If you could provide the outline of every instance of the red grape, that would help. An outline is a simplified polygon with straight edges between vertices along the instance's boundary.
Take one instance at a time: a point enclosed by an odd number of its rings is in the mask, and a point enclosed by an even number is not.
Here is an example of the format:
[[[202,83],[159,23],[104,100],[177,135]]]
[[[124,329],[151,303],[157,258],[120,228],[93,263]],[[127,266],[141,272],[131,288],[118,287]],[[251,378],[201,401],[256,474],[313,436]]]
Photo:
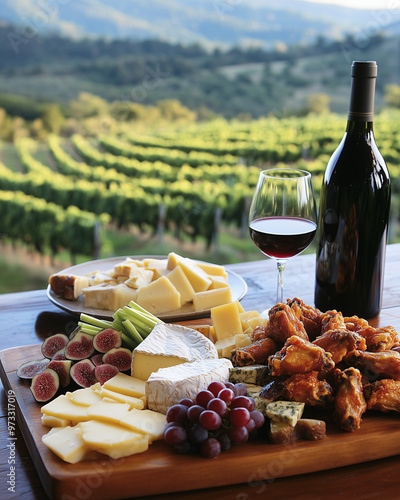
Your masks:
[[[247,386],[243,383],[236,383],[235,386],[235,392],[237,396],[243,395],[241,396],[246,396],[247,392]]]
[[[201,445],[201,449],[200,447],[201,454],[207,458],[213,458],[219,455],[221,451],[221,445],[219,441],[217,439],[213,438],[207,438]]]
[[[196,404],[195,404],[188,409],[187,416],[190,422],[197,422],[199,418],[199,416],[205,409],[205,408]]]
[[[256,429],[256,425],[254,420],[252,419],[250,419],[248,424],[245,426],[249,434]]]
[[[231,408],[238,408],[242,407],[245,408],[249,411],[253,411],[254,409],[255,403],[253,399],[246,396],[236,396],[232,401],[230,405]]]
[[[230,413],[229,418],[232,425],[236,427],[243,427],[247,425],[249,423],[250,419],[250,413],[246,408],[240,407],[236,407],[238,408],[233,408]]]
[[[248,432],[246,428],[247,427],[231,427],[228,431],[228,435],[232,442],[239,443],[243,443],[247,441],[249,436]]]
[[[221,426],[222,420],[219,414],[214,411],[210,410],[205,410],[200,414],[199,421],[200,425],[202,425],[205,429],[210,430],[215,430],[219,428]]]
[[[194,405],[194,401],[188,398],[184,398],[179,401],[179,404],[181,404],[188,407],[188,408]]]
[[[255,422],[256,428],[257,429],[261,428],[264,424],[265,423],[265,419],[264,415],[260,412],[256,410],[252,411],[251,410],[250,415],[251,419]]]
[[[193,443],[197,443],[197,444],[202,442],[208,438],[208,431],[198,423],[194,423],[196,424],[191,425],[189,429],[188,430],[188,437],[189,441]]]
[[[187,419],[187,415],[188,407],[184,405],[180,404],[178,404],[171,406],[168,410],[166,416],[167,422],[178,422],[183,423],[188,420]]]
[[[187,437],[187,435],[186,430],[182,427],[175,426],[171,426],[165,431],[164,432],[164,440],[169,444],[176,445],[186,441]]]
[[[224,388],[226,389],[221,390],[219,394],[218,393],[218,398],[219,398],[227,403],[230,403],[234,398],[235,397],[235,393],[230,389],[228,388]]]
[[[221,446],[221,450],[224,451],[230,449],[231,445],[231,440],[226,432],[222,432],[218,437],[219,442],[220,440]]]
[[[225,385],[226,388],[231,389],[235,394],[235,386],[234,384],[230,382],[226,382]]]
[[[227,406],[225,402],[219,398],[215,398],[211,400],[210,400],[207,406],[207,410],[212,410],[222,417],[226,415],[227,411]]]
[[[218,394],[221,390],[225,388],[225,384],[223,382],[215,381],[213,382],[211,382],[207,388],[207,390],[213,393],[215,397],[219,395]]]
[[[214,398],[214,394],[211,392],[207,390],[201,390],[197,395],[195,399],[195,403],[205,408],[210,400]]]

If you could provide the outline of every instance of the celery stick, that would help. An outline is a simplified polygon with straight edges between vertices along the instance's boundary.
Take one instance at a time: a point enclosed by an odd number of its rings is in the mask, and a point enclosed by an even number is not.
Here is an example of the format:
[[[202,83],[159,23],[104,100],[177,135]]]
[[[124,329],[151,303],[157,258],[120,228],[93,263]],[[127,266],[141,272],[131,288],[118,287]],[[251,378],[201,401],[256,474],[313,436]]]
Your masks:
[[[137,347],[138,343],[136,342],[130,337],[124,333],[122,331],[122,339],[123,341],[128,347],[129,348],[133,350],[134,349]]]
[[[101,320],[83,313],[81,313],[80,318],[81,321],[87,323],[91,325],[100,327],[102,329],[108,328],[112,327],[112,322],[107,320]]]
[[[126,319],[130,321],[140,333],[141,335],[145,337],[153,330],[154,326],[154,325],[149,326],[149,325],[143,322],[141,317],[137,316],[137,313],[133,314],[129,311],[125,311]],[[124,325],[124,320],[123,323]]]
[[[86,324],[82,322],[78,322],[79,327],[80,325],[80,330],[85,333],[87,333],[94,336],[94,335],[100,331],[101,331],[101,329],[100,327],[96,327],[92,325]]]
[[[135,302],[131,300],[127,306],[142,313],[142,315],[146,316],[150,319],[157,323],[163,323],[163,321],[145,309]]]
[[[125,328],[132,338],[134,340],[138,343],[140,343],[144,340],[143,339],[140,334],[135,327],[131,322],[129,319],[123,321],[123,324]]]
[[[155,325],[159,323],[160,322],[156,321],[151,317],[140,312],[141,311],[134,310],[128,306],[123,307],[123,313],[130,318],[136,319],[140,321],[152,329]]]

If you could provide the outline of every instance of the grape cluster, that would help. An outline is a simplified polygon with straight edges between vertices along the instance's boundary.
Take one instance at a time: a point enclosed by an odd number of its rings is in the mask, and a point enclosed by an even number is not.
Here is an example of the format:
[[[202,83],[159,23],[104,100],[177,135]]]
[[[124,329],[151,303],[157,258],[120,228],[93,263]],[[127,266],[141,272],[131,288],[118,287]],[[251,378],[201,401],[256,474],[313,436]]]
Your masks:
[[[164,441],[173,446],[175,452],[184,453],[192,451],[199,451],[204,457],[211,458],[218,456],[221,452],[229,449],[232,443],[243,443],[256,434],[263,425],[265,421],[264,415],[255,409],[255,403],[253,398],[247,396],[247,389],[245,384],[241,383],[233,384],[214,381],[206,389],[199,391],[194,400],[185,398],[169,408],[166,415],[167,423],[164,432]]]

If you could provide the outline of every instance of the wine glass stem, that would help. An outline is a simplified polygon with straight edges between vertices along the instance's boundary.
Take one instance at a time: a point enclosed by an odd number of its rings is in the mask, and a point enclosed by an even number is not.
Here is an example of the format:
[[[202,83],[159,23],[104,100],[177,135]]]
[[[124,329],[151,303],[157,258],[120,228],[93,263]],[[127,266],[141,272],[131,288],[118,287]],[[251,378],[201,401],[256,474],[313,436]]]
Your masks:
[[[286,261],[284,259],[283,261],[279,260],[280,261],[277,261],[278,274],[277,285],[277,302],[283,302],[283,273]]]

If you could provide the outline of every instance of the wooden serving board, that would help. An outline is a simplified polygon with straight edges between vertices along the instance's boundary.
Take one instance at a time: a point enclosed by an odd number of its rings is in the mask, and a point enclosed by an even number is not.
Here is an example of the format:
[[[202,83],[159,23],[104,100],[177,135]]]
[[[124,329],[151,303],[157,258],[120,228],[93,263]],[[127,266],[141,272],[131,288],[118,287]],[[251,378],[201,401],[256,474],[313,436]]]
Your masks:
[[[74,464],[66,464],[42,444],[41,437],[50,430],[41,424],[40,405],[35,402],[29,388],[30,383],[19,379],[15,372],[23,361],[41,358],[40,345],[32,345],[0,351],[0,376],[6,391],[14,391],[17,404],[17,421],[47,494],[54,499],[70,500],[78,498],[106,500],[153,495],[243,483],[250,483],[335,468],[400,454],[400,415],[369,413],[365,415],[360,430],[350,434],[338,431],[331,423],[327,422],[327,438],[317,442],[302,441],[288,445],[273,445],[263,440],[234,446],[214,459],[205,459],[200,456],[175,454],[163,441],[156,442],[144,453],[121,459],[113,460],[106,457]]]

